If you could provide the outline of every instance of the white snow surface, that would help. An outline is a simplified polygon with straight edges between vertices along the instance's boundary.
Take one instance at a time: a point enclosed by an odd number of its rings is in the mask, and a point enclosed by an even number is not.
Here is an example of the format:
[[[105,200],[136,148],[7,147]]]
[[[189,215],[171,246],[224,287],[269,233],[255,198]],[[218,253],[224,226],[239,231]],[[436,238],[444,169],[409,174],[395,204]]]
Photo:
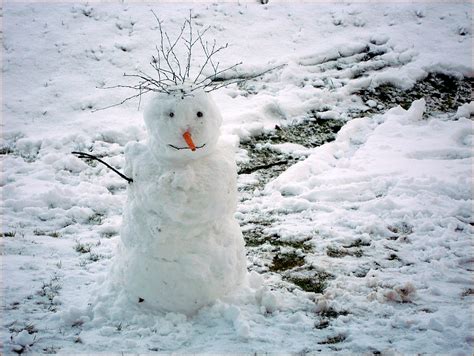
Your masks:
[[[312,252],[304,255],[305,264],[332,275],[323,293],[307,293],[264,269],[250,272],[248,287],[201,308],[194,316],[156,310],[143,303],[131,303],[122,288],[104,289],[119,240],[127,183],[102,165],[89,164],[69,153],[74,150],[92,152],[123,171],[125,144],[147,139],[141,108],[134,101],[103,111],[89,111],[119,102],[130,92],[98,88],[122,83],[122,73],[146,68],[158,38],[157,27],[149,10],[154,8],[171,35],[176,35],[191,6],[194,23],[199,29],[211,24],[210,37],[230,45],[220,58],[222,67],[244,61],[237,74],[256,73],[281,64],[286,65],[247,85],[247,91],[235,85],[212,92],[223,118],[222,131],[224,143],[233,145],[240,160],[248,159],[237,143],[265,131],[302,119],[309,110],[321,111],[321,119],[339,118],[348,121],[350,110],[367,110],[375,103],[364,103],[353,91],[389,82],[406,89],[433,71],[472,77],[471,4],[344,4],[283,4],[270,2],[267,6],[256,3],[229,4],[51,4],[5,3],[3,9],[3,75],[2,210],[2,353],[135,353],[172,352],[203,353],[312,353],[319,352],[409,354],[473,354],[472,296],[472,229],[472,102],[451,113],[424,115],[425,101],[415,101],[409,110],[385,107],[386,113],[349,120],[332,142],[311,150],[285,143],[276,147],[282,151],[311,154],[238,205],[236,218],[243,222],[259,214],[274,218],[264,230],[290,242],[310,238]],[[325,253],[334,245],[367,246],[362,255],[332,258]],[[336,311],[339,315],[323,328],[323,313]],[[370,60],[362,60],[367,49],[381,54]],[[253,182],[254,175],[242,175],[238,184]]]

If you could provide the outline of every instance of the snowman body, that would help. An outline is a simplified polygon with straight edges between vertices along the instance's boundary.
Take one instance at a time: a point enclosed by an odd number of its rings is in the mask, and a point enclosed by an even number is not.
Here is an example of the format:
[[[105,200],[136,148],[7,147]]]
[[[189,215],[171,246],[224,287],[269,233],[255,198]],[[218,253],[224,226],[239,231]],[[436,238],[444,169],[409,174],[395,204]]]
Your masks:
[[[236,189],[236,166],[232,149],[218,142],[221,117],[209,94],[200,91],[188,96],[164,94],[157,95],[151,102],[144,113],[149,138],[146,143],[129,143],[125,151],[126,161],[125,174],[134,179],[128,190],[128,197],[124,212],[121,236],[114,272],[115,277],[133,301],[142,301],[156,309],[191,314],[203,306],[233,291],[243,284],[246,276],[246,263],[243,238],[240,228],[234,217],[237,202]],[[182,137],[187,132],[196,146],[191,145]]]

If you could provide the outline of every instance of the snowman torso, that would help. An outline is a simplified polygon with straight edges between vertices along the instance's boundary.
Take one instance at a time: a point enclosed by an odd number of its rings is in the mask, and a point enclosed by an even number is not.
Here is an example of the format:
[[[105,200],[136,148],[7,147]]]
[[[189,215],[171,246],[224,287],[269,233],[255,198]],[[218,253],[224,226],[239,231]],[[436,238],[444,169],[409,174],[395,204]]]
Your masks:
[[[176,239],[176,232],[189,233],[219,222],[233,216],[236,206],[236,170],[231,153],[228,149],[221,149],[212,154],[202,158],[181,163],[157,160],[146,145],[139,143],[135,143],[128,146],[126,151],[127,159],[127,167],[126,171],[133,179],[133,183],[129,188],[125,219],[143,220],[144,228],[150,229],[154,233],[159,232],[159,238],[155,237],[150,241],[146,241],[142,238],[127,235],[122,239],[125,245],[141,246],[146,250],[150,249],[150,244],[163,243],[171,239]],[[186,239],[186,235],[180,238]]]
[[[130,143],[126,148],[126,162],[125,173],[133,178],[133,183],[129,186],[127,203],[124,212],[119,251],[116,260],[115,277],[134,301],[142,300],[153,308],[191,314],[201,307],[227,294],[242,284],[246,273],[246,264],[243,238],[238,224],[234,217],[236,206],[236,167],[232,150],[217,144],[209,145],[209,151],[193,157],[193,152],[186,152],[186,160],[167,155],[157,155],[156,142],[151,139],[146,143]],[[196,135],[198,140],[210,142],[206,136],[202,139]],[[181,144],[178,139],[176,146]]]

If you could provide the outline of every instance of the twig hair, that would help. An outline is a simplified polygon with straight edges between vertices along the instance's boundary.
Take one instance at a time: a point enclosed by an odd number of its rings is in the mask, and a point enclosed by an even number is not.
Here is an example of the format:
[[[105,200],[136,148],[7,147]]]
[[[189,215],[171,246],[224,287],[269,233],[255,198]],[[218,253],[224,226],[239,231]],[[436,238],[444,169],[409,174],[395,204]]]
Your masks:
[[[141,95],[151,92],[165,93],[171,95],[178,94],[183,97],[192,95],[195,90],[213,91],[231,84],[244,82],[261,76],[275,69],[282,67],[283,65],[271,68],[263,72],[253,75],[242,76],[225,79],[224,74],[238,67],[242,62],[220,69],[220,62],[215,62],[215,55],[228,47],[228,43],[219,47],[215,39],[210,43],[203,38],[210,26],[201,31],[194,32],[191,11],[181,27],[177,39],[171,39],[163,29],[163,23],[152,9],[151,11],[157,22],[160,38],[159,44],[155,46],[156,52],[151,58],[150,65],[154,69],[155,77],[141,70],[137,70],[134,74],[123,73],[124,77],[136,79],[138,83],[130,85],[117,85],[104,87],[100,89],[128,88],[139,92],[126,98],[120,102],[106,107],[93,110],[98,111],[121,105],[132,99],[139,98],[139,108],[141,101]],[[197,48],[200,48],[205,57],[204,63],[199,68],[195,77],[191,73],[191,59]],[[179,59],[176,50],[179,44],[184,45],[187,52],[185,61]],[[211,74],[205,75],[209,70]]]

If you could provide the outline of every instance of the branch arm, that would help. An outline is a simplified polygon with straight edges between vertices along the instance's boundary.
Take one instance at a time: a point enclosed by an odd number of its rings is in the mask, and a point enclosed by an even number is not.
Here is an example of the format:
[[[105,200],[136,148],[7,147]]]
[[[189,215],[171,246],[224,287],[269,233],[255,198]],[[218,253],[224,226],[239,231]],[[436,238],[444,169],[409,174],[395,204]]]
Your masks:
[[[133,179],[126,176],[105,162],[96,156],[83,152],[73,151],[72,154],[77,155],[78,158],[87,158],[98,161],[99,162],[103,164],[108,168],[115,172],[117,174],[122,178],[126,180],[129,184],[133,182]]]

